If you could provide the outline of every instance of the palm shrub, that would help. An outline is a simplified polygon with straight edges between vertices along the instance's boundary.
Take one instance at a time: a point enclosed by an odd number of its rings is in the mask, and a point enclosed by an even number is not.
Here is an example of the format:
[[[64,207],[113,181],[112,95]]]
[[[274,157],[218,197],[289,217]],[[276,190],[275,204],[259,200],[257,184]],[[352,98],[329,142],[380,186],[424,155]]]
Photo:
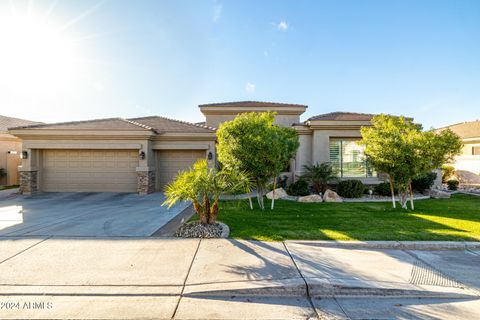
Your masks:
[[[198,160],[193,167],[188,170],[180,172],[172,182],[166,186],[165,191],[166,199],[162,205],[167,205],[170,207],[180,200],[193,201],[194,210],[199,216],[201,224],[212,224],[216,223],[218,212],[218,204],[220,195],[226,191],[247,193],[251,192],[252,180],[246,173],[225,169],[219,170],[208,167],[206,160]]]
[[[337,186],[337,193],[341,196],[347,198],[360,198],[364,195],[365,187],[361,181],[357,180],[343,180],[345,181],[340,181]]]
[[[305,165],[304,168],[305,174],[301,177],[306,181],[311,184],[315,192],[315,193],[319,194],[321,192],[325,192],[328,186],[328,183],[337,180],[337,172],[330,163],[325,162],[320,164],[310,165]]]

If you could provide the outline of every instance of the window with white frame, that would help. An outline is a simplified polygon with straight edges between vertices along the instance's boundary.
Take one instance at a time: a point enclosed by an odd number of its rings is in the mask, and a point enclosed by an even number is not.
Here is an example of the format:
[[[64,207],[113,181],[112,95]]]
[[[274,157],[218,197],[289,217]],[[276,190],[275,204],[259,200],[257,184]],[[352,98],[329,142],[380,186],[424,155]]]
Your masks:
[[[358,140],[350,139],[332,138],[330,141],[330,161],[333,167],[337,170],[339,177],[372,177],[376,176],[376,173],[367,160],[364,154],[364,147],[358,144]]]

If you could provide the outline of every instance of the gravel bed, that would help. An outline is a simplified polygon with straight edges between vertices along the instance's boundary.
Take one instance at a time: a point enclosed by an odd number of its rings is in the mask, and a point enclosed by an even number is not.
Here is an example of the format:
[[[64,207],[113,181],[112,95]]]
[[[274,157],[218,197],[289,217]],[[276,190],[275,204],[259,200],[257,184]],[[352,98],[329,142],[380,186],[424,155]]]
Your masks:
[[[175,233],[175,237],[192,238],[221,238],[223,229],[222,224],[218,223],[214,224],[208,224],[206,225],[202,224],[198,221],[195,221],[183,224]]]
[[[363,197],[359,198],[343,198],[344,203],[345,202],[388,202],[392,201],[392,200],[391,196],[385,196],[375,195],[369,196],[371,195],[364,195]],[[430,199],[430,196],[428,196],[421,194],[414,194],[413,199],[416,200],[421,200]],[[399,202],[399,198],[398,195],[395,195],[395,200]]]

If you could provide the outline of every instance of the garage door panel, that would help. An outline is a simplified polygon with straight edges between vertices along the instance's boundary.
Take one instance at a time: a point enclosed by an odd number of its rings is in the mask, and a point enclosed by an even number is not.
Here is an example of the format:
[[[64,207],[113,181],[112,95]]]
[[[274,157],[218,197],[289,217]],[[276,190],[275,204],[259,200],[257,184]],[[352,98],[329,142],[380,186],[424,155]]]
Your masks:
[[[179,171],[186,170],[191,167],[193,167],[193,164],[199,159],[205,159],[205,150],[161,150],[157,152],[157,189],[161,190],[169,183],[175,178]]]
[[[136,192],[137,186],[137,178],[136,169],[138,162],[138,150],[43,150],[43,163],[41,177],[41,187],[43,191],[99,192],[103,191],[114,192]]]

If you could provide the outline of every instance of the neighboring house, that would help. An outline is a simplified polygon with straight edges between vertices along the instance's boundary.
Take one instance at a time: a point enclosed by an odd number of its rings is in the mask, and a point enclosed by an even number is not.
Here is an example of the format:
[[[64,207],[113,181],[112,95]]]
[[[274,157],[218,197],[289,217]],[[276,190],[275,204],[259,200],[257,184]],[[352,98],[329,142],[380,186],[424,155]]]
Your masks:
[[[6,173],[6,177],[0,178],[0,185],[15,185],[19,183],[18,167],[21,163],[20,154],[22,150],[22,143],[20,139],[8,133],[8,128],[12,127],[30,125],[40,123],[32,121],[4,116],[0,116],[0,168],[4,169]]]
[[[289,171],[290,178],[301,175],[304,165],[325,162],[333,162],[343,178],[361,179],[364,183],[374,184],[380,182],[375,173],[366,163],[363,154],[363,149],[356,142],[361,138],[360,127],[370,125],[371,114],[346,113],[338,112],[313,117],[302,123],[299,116],[306,111],[306,105],[248,101],[199,105],[200,111],[205,115],[205,123],[194,124],[156,116],[130,119],[116,118],[18,127],[11,129],[10,133],[22,139],[24,144],[23,148],[26,158],[22,161],[21,174],[21,188],[24,193],[40,191],[82,191],[86,192],[99,191],[136,192],[143,194],[159,191],[172,180],[179,170],[188,169],[198,158],[206,158],[213,166],[216,158],[215,149],[216,136],[215,131],[221,123],[233,119],[240,113],[251,112],[273,111],[277,113],[276,124],[294,127],[299,134],[300,146],[295,159],[291,161]]]
[[[455,161],[452,165],[458,170],[468,171],[478,175],[480,174],[480,119],[475,121],[460,123],[438,129],[439,131],[447,129],[451,129],[455,133],[461,138],[463,145],[461,154],[455,158]]]

